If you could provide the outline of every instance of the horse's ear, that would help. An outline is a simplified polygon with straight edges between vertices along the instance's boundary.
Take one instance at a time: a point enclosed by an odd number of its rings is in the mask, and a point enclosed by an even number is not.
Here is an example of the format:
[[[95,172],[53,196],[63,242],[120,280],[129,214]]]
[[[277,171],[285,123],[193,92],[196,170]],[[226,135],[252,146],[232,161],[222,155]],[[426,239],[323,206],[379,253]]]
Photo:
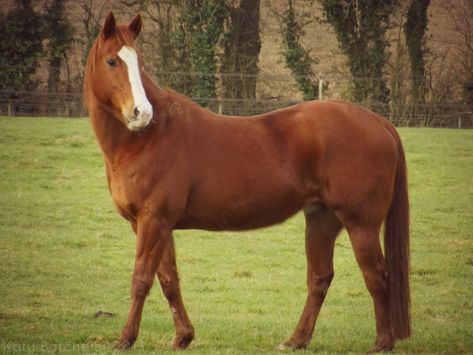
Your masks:
[[[140,14],[138,14],[132,19],[128,26],[128,29],[134,34],[134,38],[136,39],[140,32],[142,28],[142,19]]]
[[[106,18],[101,32],[105,40],[106,39],[110,37],[115,33],[116,29],[116,22],[112,11],[107,16]]]

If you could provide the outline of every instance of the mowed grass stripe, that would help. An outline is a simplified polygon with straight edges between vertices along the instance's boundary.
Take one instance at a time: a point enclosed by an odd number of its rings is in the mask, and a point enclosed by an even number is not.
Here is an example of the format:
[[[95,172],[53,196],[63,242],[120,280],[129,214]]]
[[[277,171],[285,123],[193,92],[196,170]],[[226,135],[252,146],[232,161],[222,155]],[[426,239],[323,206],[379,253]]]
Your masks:
[[[0,352],[76,351],[108,353],[126,318],[129,302],[129,287],[134,255],[134,238],[130,226],[115,213],[108,191],[101,154],[86,119],[16,118],[0,118]],[[275,353],[275,346],[292,334],[306,298],[303,216],[297,215],[285,223],[274,227],[242,233],[214,233],[193,230],[175,232],[179,268],[184,300],[196,330],[196,339],[189,349],[189,353]],[[400,129],[408,159],[411,206],[412,292],[413,338],[397,343],[396,353],[471,353],[473,345],[473,130]],[[371,347],[375,336],[372,304],[355,261],[348,237],[344,232],[337,241],[335,253],[335,277],[322,310],[309,351],[323,353],[363,353]],[[174,330],[167,304],[156,282],[145,307],[141,333],[134,352],[169,352]],[[112,317],[93,317],[97,311],[113,313]]]

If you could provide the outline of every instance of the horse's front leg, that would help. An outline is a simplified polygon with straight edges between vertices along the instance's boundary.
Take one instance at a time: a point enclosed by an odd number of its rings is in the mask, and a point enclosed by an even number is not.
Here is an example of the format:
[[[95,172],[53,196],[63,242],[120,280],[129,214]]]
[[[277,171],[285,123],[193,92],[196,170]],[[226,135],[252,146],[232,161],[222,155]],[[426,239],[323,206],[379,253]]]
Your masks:
[[[176,331],[176,336],[174,340],[173,347],[174,350],[182,350],[188,347],[194,337],[194,329],[189,319],[185,308],[182,299],[177,271],[174,244],[172,238],[166,248],[162,257],[158,270],[158,276],[162,289],[163,293],[167,299],[172,313]]]
[[[124,350],[132,347],[138,336],[142,312],[146,296],[151,288],[165,248],[170,243],[172,238],[171,231],[166,222],[153,216],[148,216],[140,219],[137,225],[137,240],[135,261],[131,285],[131,303],[128,318],[121,334],[120,338],[114,345],[114,349]]]

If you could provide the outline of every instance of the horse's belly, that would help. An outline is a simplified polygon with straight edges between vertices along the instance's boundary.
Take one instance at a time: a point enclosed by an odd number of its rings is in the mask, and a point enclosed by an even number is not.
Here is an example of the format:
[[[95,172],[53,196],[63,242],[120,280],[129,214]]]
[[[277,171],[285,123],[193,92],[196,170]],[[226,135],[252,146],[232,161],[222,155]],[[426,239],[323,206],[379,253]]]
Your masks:
[[[243,213],[239,213],[224,211],[220,211],[212,215],[206,215],[202,214],[198,215],[188,214],[183,215],[176,226],[176,229],[200,229],[214,231],[221,231],[223,230],[230,231],[249,230],[268,226],[280,223],[292,216],[300,210],[300,208],[286,205],[284,209],[258,210],[248,210]]]
[[[262,185],[245,186],[238,189],[216,189],[211,193],[204,194],[190,201],[189,205],[178,224],[176,228],[187,229],[228,230],[248,230],[267,226],[282,222],[296,213],[304,206],[303,192],[295,186],[284,184],[269,183]]]

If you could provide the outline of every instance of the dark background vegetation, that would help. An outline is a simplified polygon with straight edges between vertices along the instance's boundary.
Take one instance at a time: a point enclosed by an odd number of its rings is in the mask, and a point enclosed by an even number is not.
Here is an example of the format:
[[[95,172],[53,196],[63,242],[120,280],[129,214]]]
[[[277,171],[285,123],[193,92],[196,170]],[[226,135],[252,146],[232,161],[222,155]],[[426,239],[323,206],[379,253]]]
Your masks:
[[[473,2],[469,0],[451,1],[421,0],[197,0],[86,0],[75,2],[68,0],[4,0],[0,14],[0,115],[85,116],[81,95],[82,73],[88,51],[100,29],[104,16],[112,9],[122,22],[139,12],[144,16],[145,28],[139,45],[144,55],[148,70],[160,85],[177,90],[212,110],[229,114],[251,114],[269,110],[303,100],[333,98],[354,101],[381,113],[400,125],[447,126],[471,126],[473,102]],[[431,23],[437,30],[428,31]]]

